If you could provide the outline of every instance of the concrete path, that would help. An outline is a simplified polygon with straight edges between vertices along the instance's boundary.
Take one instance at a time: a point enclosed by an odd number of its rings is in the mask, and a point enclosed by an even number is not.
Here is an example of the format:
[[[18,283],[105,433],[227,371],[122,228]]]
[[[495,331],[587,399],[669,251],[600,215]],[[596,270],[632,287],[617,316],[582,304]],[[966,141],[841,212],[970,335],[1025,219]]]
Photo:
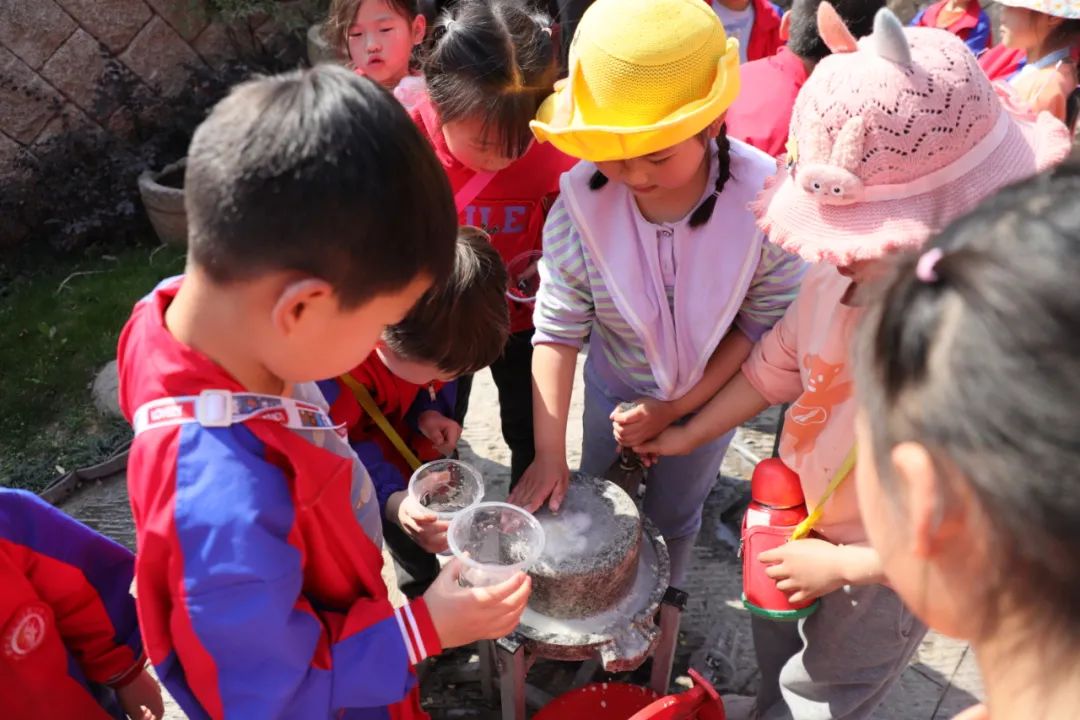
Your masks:
[[[753,464],[733,450],[724,462],[723,477],[707,503],[705,524],[697,544],[687,589],[691,600],[683,620],[676,670],[681,673],[693,665],[723,692],[753,693],[757,677],[748,615],[741,605],[741,569],[733,548],[732,519],[723,516],[744,491]],[[967,646],[931,632],[922,645],[917,657],[876,715],[883,720],[946,720],[984,697],[974,659]],[[489,485],[489,499],[505,497],[509,481],[509,453],[500,436],[496,392],[488,372],[477,375],[462,449],[464,458],[480,467]],[[435,665],[423,682],[425,702],[435,718],[493,718],[498,714],[482,706],[475,684],[461,682],[460,667],[474,658],[468,650],[454,653]],[[134,550],[134,532],[122,475],[88,487],[67,502],[64,510]],[[774,415],[762,418],[740,430],[735,443],[750,454],[766,458],[772,450]],[[580,456],[582,390],[579,371],[568,438],[568,461],[575,468]],[[165,713],[168,720],[185,717],[172,702]],[[549,692],[558,693],[561,688],[549,687]]]

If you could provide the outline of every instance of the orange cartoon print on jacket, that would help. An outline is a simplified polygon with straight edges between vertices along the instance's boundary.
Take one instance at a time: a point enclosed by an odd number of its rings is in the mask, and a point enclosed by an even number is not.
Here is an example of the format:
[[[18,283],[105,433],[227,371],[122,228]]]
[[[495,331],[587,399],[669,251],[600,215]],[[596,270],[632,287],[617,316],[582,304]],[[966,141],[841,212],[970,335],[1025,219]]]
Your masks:
[[[809,354],[803,357],[803,364],[807,371],[804,393],[789,408],[783,431],[783,442],[798,456],[809,452],[813,449],[817,439],[831,415],[833,408],[850,398],[853,384],[849,381],[835,383],[843,373],[845,365],[828,363],[818,356]]]

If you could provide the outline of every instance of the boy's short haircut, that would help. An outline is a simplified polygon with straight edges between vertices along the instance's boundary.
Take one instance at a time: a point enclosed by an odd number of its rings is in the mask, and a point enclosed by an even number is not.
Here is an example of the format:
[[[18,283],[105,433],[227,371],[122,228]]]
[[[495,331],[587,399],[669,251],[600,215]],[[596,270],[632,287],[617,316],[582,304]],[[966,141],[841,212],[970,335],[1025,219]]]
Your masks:
[[[388,327],[384,333],[384,341],[391,350],[408,360],[431,363],[446,373],[461,376],[488,367],[501,356],[509,334],[509,315],[507,303],[508,274],[499,254],[493,247],[487,234],[478,228],[463,226],[459,231],[455,261],[451,274],[445,281],[429,290],[401,323]]]
[[[380,294],[400,289],[422,273],[438,283],[453,267],[456,212],[447,177],[429,145],[397,101],[376,84],[341,67],[322,65],[313,68],[250,81],[235,88],[196,130],[189,150],[185,180],[189,238],[189,260],[219,284],[248,280],[270,272],[285,271],[319,278],[331,284],[342,306],[350,309]]]
[[[817,12],[822,0],[793,0],[790,11],[790,36],[788,42],[788,47],[792,53],[803,59],[816,63],[832,53],[818,33]],[[886,6],[885,0],[829,0],[854,37],[860,38],[872,33],[874,18],[878,10]]]

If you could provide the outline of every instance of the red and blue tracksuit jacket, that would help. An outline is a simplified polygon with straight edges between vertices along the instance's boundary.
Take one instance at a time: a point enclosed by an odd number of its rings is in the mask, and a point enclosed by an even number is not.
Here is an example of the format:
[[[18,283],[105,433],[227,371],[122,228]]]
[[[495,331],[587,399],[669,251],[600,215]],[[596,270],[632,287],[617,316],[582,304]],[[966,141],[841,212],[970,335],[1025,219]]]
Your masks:
[[[146,662],[133,599],[129,593],[135,558],[128,550],[69,517],[31,493],[0,488],[0,707],[5,720],[56,717],[98,720],[124,717],[110,688],[119,688],[137,678]]]
[[[199,423],[150,429],[135,437],[129,460],[129,491],[137,532],[136,595],[147,652],[166,687],[191,718],[354,718],[366,720],[409,720],[428,717],[420,708],[414,665],[441,650],[439,640],[422,598],[396,610],[390,605],[381,572],[382,550],[363,530],[352,508],[355,455],[342,456],[271,420],[253,420],[224,427],[205,427]],[[160,398],[195,395],[206,388],[244,392],[238,382],[205,355],[175,340],[165,327],[164,314],[183,278],[166,281],[136,306],[119,342],[120,402],[129,421],[139,406]]]
[[[422,463],[443,457],[417,428],[417,418],[425,410],[434,410],[449,418],[453,418],[457,384],[436,382],[422,386],[406,381],[391,372],[375,351],[360,365],[348,374],[369,391],[374,401],[394,429]],[[330,407],[330,415],[335,422],[346,426],[350,443],[371,476],[382,513],[390,495],[405,489],[413,471],[406,460],[371,418],[366,415],[350,389],[338,378],[317,383]]]
[[[971,0],[963,14],[944,29],[962,39],[976,56],[988,49],[992,43],[990,19],[977,0]],[[909,25],[915,27],[938,28],[937,21],[942,10],[946,4],[946,0],[939,1],[919,11]]]

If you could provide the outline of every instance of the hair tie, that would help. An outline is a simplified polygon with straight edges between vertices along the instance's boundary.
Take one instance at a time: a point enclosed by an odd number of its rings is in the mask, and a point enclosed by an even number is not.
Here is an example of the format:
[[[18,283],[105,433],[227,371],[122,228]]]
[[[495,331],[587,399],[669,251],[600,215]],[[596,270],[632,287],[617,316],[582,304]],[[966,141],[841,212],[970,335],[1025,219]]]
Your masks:
[[[928,284],[932,284],[939,281],[939,277],[936,271],[936,266],[942,258],[944,254],[942,248],[932,248],[921,255],[917,263],[915,273],[917,278],[922,282]]]

